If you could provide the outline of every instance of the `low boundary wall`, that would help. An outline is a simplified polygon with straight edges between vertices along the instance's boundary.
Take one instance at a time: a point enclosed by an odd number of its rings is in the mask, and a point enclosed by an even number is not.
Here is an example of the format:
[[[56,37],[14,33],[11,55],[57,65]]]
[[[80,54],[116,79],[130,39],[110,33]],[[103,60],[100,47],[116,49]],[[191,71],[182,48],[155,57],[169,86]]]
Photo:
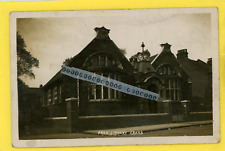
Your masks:
[[[121,115],[103,116],[84,116],[79,117],[79,128],[80,130],[95,129],[105,129],[118,128],[135,126],[148,125],[153,125],[158,124],[169,123],[170,121],[169,114],[165,113],[161,113],[157,114],[139,114],[125,115]]]
[[[79,129],[77,130],[79,131],[98,129],[108,129],[119,128],[136,126],[147,125],[153,125],[171,123],[172,121],[172,117],[170,114],[166,113],[160,113],[156,114],[140,114],[122,115],[118,115],[96,116],[80,116],[78,119],[78,123],[75,124],[78,125],[75,129]],[[68,122],[68,118],[66,117],[53,117],[49,118],[45,118],[42,122],[45,122],[42,125],[34,128],[31,133],[34,134],[47,134],[60,133],[64,133],[68,132],[69,127]],[[196,121],[212,120],[212,112],[191,112],[189,115],[188,121]]]
[[[192,121],[197,121],[212,120],[213,119],[213,115],[212,112],[190,112],[189,116],[189,120]]]

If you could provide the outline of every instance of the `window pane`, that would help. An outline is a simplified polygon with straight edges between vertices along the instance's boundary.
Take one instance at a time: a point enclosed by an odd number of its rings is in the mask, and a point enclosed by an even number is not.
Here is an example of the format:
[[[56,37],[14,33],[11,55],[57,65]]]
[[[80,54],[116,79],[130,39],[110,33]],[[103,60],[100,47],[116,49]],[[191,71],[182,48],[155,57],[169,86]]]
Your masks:
[[[116,99],[119,99],[120,97],[119,98],[120,92],[118,91],[116,91]]]
[[[112,62],[112,66],[116,66],[116,63],[113,59]]]
[[[45,93],[44,100],[44,105],[48,105],[48,97]]]
[[[107,58],[107,66],[112,66],[112,60],[109,58]]]
[[[103,87],[103,97],[104,99],[108,99],[108,88],[107,87]]]
[[[168,74],[168,67],[166,66],[163,68],[165,69],[165,73],[163,74]]]
[[[177,87],[179,90],[180,86],[180,82],[181,81],[177,80]]]
[[[169,76],[171,72],[171,68],[169,67],[168,67],[168,74]]]
[[[177,100],[180,100],[179,90],[176,90],[177,98]]]
[[[174,80],[174,83],[176,89],[177,87],[177,80]]]
[[[169,82],[167,78],[165,82],[165,87],[168,88],[169,88]]]
[[[111,99],[114,99],[114,89],[110,89],[110,95]]]
[[[98,66],[98,56],[93,56],[90,60],[90,65],[93,66]]]
[[[48,90],[48,105],[51,104],[51,90]]]
[[[110,79],[114,79],[114,74],[112,73],[110,73]]]
[[[96,85],[96,99],[101,99],[101,85]]]
[[[119,80],[117,78],[117,74],[114,74],[114,79],[117,80]]]
[[[73,81],[73,85],[71,89],[74,91],[74,97],[77,98],[77,79]]]
[[[106,57],[104,56],[100,56],[100,66],[105,66],[106,64],[105,63]]]
[[[95,85],[94,84],[90,84],[89,87],[89,97],[90,99],[94,99],[95,93],[96,89],[95,91]]]
[[[171,79],[171,86],[169,87],[174,88],[174,81],[175,80]]]
[[[170,99],[169,96],[169,90],[166,90],[166,99]]]
[[[54,105],[57,101],[57,87],[58,86],[54,87],[53,92],[53,103]]]
[[[121,81],[121,75],[119,73],[117,76],[117,80],[120,81]]]
[[[171,100],[174,100],[174,91],[172,90],[170,90],[171,96]]]
[[[58,93],[57,91],[58,95],[58,101],[60,104],[61,100],[61,85],[59,85],[58,88]]]
[[[169,87],[171,90],[172,86],[172,80],[169,80]]]
[[[175,100],[178,100],[178,90],[175,90]]]

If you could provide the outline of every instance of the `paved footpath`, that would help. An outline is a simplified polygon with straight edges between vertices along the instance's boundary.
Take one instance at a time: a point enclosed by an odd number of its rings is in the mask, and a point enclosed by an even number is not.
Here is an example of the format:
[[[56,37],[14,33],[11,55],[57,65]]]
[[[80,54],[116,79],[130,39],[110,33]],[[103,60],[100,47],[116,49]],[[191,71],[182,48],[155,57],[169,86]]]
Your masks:
[[[148,132],[155,131],[165,130],[169,129],[187,127],[201,125],[206,125],[211,124],[214,122],[211,120],[209,121],[203,121],[189,122],[177,123],[173,123],[154,125],[149,125],[132,127],[118,128],[114,129],[94,130],[89,130],[79,133],[63,133],[47,134],[43,134],[27,136],[20,137],[21,140],[40,139],[66,139],[85,138],[96,138],[100,137],[119,136],[131,136],[126,134],[130,134],[134,136],[143,136],[138,134],[140,134],[144,132]]]
[[[198,121],[192,122],[174,123],[163,124],[155,125],[148,125],[132,127],[118,128],[114,129],[94,130],[88,130],[83,132],[89,134],[106,135],[123,135],[125,133],[129,132],[139,133],[153,131],[169,129],[176,128],[186,127],[190,126],[203,125],[211,124],[214,122],[211,120],[207,121]]]

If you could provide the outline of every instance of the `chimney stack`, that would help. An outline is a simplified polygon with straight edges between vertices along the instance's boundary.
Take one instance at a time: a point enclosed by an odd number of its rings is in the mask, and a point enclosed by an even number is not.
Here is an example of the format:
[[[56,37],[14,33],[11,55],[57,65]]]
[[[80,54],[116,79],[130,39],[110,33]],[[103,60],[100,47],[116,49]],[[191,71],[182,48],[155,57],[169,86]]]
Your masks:
[[[110,30],[105,28],[104,26],[100,28],[98,27],[97,27],[93,30],[95,30],[97,35],[96,36],[97,39],[110,39],[109,36],[109,34]]]
[[[171,45],[167,43],[163,44],[161,44],[159,45],[163,48],[162,52],[171,52],[170,47],[171,49]]]
[[[187,49],[180,49],[182,50],[178,50],[177,57],[177,59],[184,59],[188,58],[188,54]]]
[[[212,58],[208,58],[207,64],[210,66],[212,66]]]

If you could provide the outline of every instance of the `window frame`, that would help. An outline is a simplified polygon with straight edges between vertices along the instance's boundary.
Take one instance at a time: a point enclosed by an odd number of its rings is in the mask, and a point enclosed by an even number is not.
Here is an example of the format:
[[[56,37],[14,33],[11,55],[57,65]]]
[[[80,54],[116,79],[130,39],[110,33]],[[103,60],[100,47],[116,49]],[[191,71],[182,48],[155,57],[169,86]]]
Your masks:
[[[88,97],[90,101],[90,102],[94,102],[109,101],[121,101],[119,100],[123,97],[122,96],[121,92],[117,91],[117,90],[106,87],[104,88],[104,86],[100,84],[89,83],[89,90]],[[102,97],[98,98],[97,97],[97,86],[100,86],[101,90],[100,88],[100,96]],[[114,75],[113,79],[115,80],[119,80],[120,75],[119,77],[117,73],[116,75],[114,72],[113,76]],[[108,89],[107,90],[107,94],[108,92],[107,98],[104,98],[104,89]],[[90,91],[92,91],[93,94],[94,92],[94,97],[90,98]],[[111,76],[111,74],[108,74],[108,78],[112,77]],[[103,72],[99,75],[103,76],[104,75]],[[93,90],[90,90],[90,87],[94,88]],[[112,98],[111,93],[112,92],[113,92],[113,96],[114,95]]]
[[[159,66],[156,71],[160,74],[165,77],[165,95],[166,99],[178,101],[181,100],[181,95],[180,82],[180,78],[176,75],[178,75],[178,71],[173,66],[169,64],[164,64],[160,66]]]

